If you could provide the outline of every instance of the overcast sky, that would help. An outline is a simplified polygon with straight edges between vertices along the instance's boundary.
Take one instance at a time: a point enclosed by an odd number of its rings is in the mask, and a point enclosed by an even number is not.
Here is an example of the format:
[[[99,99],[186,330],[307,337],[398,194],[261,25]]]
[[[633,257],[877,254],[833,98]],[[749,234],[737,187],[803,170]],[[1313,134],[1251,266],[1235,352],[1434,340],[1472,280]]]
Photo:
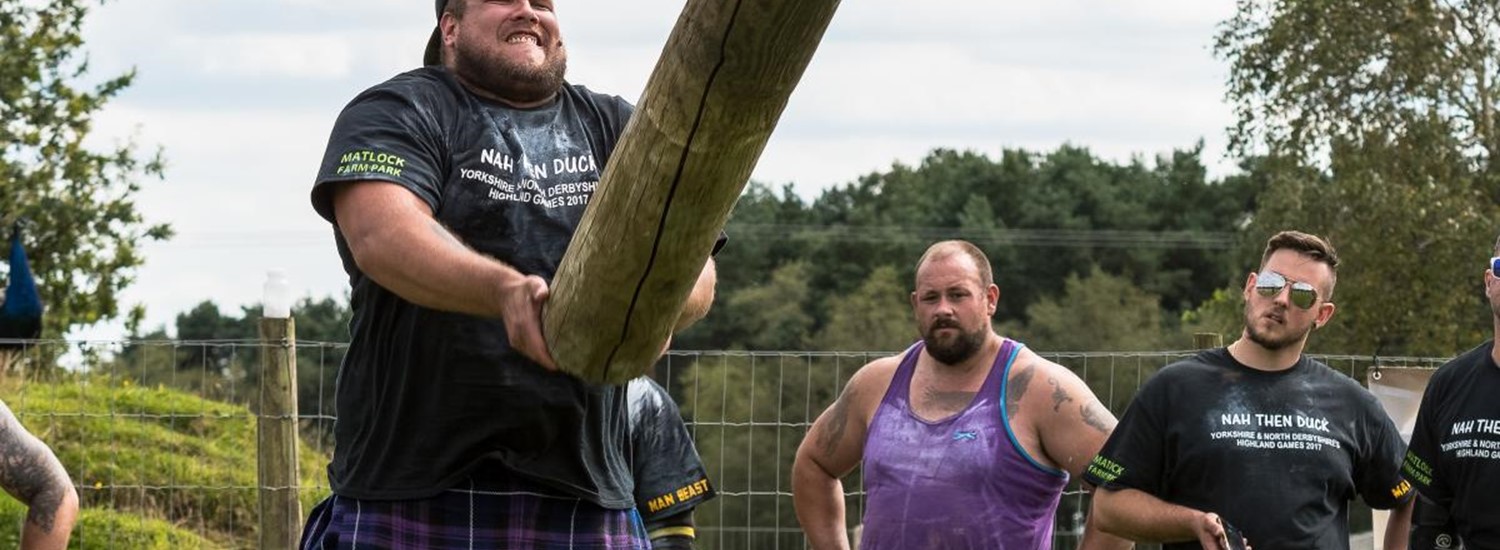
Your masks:
[[[343,105],[363,89],[417,65],[434,20],[428,0],[112,0],[91,14],[84,32],[93,74],[101,78],[135,67],[138,80],[97,117],[95,132],[100,144],[127,138],[164,150],[168,165],[165,181],[147,180],[138,202],[148,220],[173,224],[177,238],[145,247],[146,264],[122,300],[147,305],[149,327],[171,323],[176,314],[208,298],[229,312],[259,300],[267,268],[285,268],[299,296],[342,296],[348,286],[332,244],[331,231],[309,206],[308,193],[333,120]],[[1223,134],[1232,117],[1223,99],[1225,65],[1210,52],[1215,27],[1233,11],[1233,2],[1200,0],[1056,1],[957,0],[946,2],[848,0],[842,4],[757,166],[752,179],[778,186],[791,182],[805,198],[897,163],[914,164],[935,147],[973,150],[995,157],[1005,147],[1047,151],[1069,142],[1112,160],[1147,159],[1204,140],[1212,174],[1227,173]],[[634,100],[639,96],[684,0],[557,0],[557,10],[570,53],[569,81]],[[118,338],[118,326],[79,332],[83,338]]]

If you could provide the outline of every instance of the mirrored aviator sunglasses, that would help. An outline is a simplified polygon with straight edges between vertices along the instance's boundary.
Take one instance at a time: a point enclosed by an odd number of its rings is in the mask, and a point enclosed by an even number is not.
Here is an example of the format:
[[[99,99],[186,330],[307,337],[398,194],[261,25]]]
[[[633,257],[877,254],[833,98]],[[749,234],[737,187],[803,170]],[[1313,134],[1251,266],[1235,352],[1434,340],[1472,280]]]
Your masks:
[[[1273,271],[1265,271],[1257,275],[1256,284],[1257,293],[1266,298],[1275,298],[1288,284],[1288,280],[1282,275]],[[1291,282],[1290,302],[1299,308],[1305,310],[1310,309],[1317,300],[1317,292],[1311,284],[1303,282]]]

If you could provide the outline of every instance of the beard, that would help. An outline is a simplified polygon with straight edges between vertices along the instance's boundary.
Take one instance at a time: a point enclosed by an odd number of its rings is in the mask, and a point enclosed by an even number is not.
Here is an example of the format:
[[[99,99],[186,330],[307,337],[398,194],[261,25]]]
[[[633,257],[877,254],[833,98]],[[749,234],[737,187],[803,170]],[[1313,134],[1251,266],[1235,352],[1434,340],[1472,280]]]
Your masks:
[[[1268,350],[1279,351],[1304,340],[1312,330],[1311,323],[1307,329],[1300,332],[1292,331],[1289,326],[1287,332],[1278,337],[1269,331],[1262,331],[1256,323],[1252,313],[1247,312],[1245,321],[1246,333],[1251,341]]]
[[[500,98],[517,103],[532,103],[545,100],[556,94],[563,84],[566,71],[567,57],[565,48],[559,44],[549,52],[542,64],[538,66],[517,65],[498,53],[475,47],[466,47],[461,42],[454,52],[454,72],[472,84]]]
[[[925,347],[930,356],[941,363],[948,365],[956,365],[974,356],[981,348],[985,341],[985,330],[971,332],[965,331],[955,323],[939,321],[923,335]],[[960,332],[949,342],[944,342],[936,336],[937,330],[943,328],[956,328]]]

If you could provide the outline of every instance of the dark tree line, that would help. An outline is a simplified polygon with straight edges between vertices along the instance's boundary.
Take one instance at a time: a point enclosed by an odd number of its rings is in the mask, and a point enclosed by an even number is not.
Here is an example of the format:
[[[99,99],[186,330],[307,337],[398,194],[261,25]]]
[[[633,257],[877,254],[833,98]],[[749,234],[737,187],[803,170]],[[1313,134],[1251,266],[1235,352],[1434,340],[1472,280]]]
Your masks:
[[[897,350],[916,337],[906,305],[916,261],[926,247],[937,240],[960,238],[974,242],[990,255],[1002,294],[997,321],[1025,324],[1034,305],[1063,299],[1069,278],[1115,277],[1153,298],[1166,325],[1152,329],[1172,329],[1176,319],[1213,295],[1245,267],[1233,265],[1241,230],[1253,216],[1258,190],[1255,178],[1233,177],[1209,181],[1198,149],[1174,152],[1149,164],[1141,160],[1121,165],[1098,159],[1085,149],[1067,146],[1046,154],[1007,149],[996,160],[975,152],[935,150],[916,167],[899,165],[828,190],[809,203],[785,186],[780,191],[752,182],[728,222],[729,244],[719,256],[720,300],[703,324],[678,337],[677,346],[688,349]],[[850,323],[863,323],[866,329],[849,331]],[[880,317],[855,319],[855,313]],[[1118,342],[1106,334],[1100,342]]]

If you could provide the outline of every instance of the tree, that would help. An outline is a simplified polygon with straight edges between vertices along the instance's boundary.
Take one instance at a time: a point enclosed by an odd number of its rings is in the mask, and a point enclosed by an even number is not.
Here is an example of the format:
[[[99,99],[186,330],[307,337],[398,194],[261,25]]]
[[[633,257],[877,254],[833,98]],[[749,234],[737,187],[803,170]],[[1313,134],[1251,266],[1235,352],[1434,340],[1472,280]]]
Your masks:
[[[737,320],[742,328],[740,339],[727,343],[731,347],[741,347],[753,350],[804,350],[811,333],[814,319],[809,313],[808,267],[804,262],[794,262],[778,268],[770,274],[769,280],[765,284],[740,289],[727,297],[723,314]]]
[[[259,340],[260,304],[240,306],[238,316],[223,314],[215,303],[205,300],[192,309],[177,316],[174,325],[176,337],[172,338],[164,326],[145,334],[133,333],[130,341],[115,358],[114,368],[144,387],[158,385],[188,390],[201,396],[237,403],[256,403],[260,381],[262,344]],[[328,421],[334,414],[333,395],[338,368],[347,350],[351,312],[346,301],[328,297],[316,300],[304,296],[293,308],[298,346],[297,356],[299,415],[315,418],[320,440],[327,436]]]
[[[1163,297],[1163,306],[1176,311],[1208,297],[1224,278],[1224,236],[1238,229],[1254,203],[1248,180],[1207,181],[1199,146],[1159,158],[1153,167],[1141,162],[1119,165],[1099,160],[1085,148],[1066,145],[1046,154],[1007,149],[996,161],[977,153],[937,149],[914,168],[897,164],[888,172],[863,176],[856,183],[828,190],[814,205],[815,223],[828,224],[830,230],[820,233],[811,258],[814,295],[823,296],[851,291],[875,265],[902,265],[902,277],[910,276],[917,256],[934,241],[955,238],[967,239],[985,250],[995,268],[995,278],[1005,297],[997,317],[1016,320],[1037,299],[1060,292],[1066,275],[1084,274],[1091,263],[1122,276]]]
[[[1267,183],[1239,255],[1252,268],[1268,235],[1291,227],[1328,236],[1346,261],[1334,300],[1341,308],[1333,323],[1309,343],[1314,351],[1383,355],[1446,354],[1473,344],[1480,302],[1473,288],[1473,263],[1486,254],[1500,211],[1500,167],[1493,161],[1500,150],[1500,129],[1495,128],[1495,105],[1500,96],[1500,5],[1481,1],[1423,2],[1360,0],[1351,2],[1242,0],[1216,41],[1216,52],[1231,63],[1228,92],[1239,120],[1231,132],[1232,145],[1241,153],[1260,153],[1252,162],[1257,178]],[[1242,278],[1225,290],[1238,293]]]
[[[788,229],[806,225],[811,215],[807,207],[788,185],[783,187],[779,195],[760,183],[752,181],[739,199],[726,230],[728,241],[716,258],[718,265],[718,298],[710,313],[705,319],[673,337],[672,347],[676,349],[708,350],[729,347],[729,343],[744,340],[746,332],[741,329],[740,319],[729,311],[728,301],[737,291],[765,282],[766,274],[795,259],[808,257],[806,241],[784,236]]]
[[[1222,26],[1214,51],[1231,63],[1228,96],[1233,100],[1237,121],[1230,134],[1232,146],[1241,153],[1264,152],[1297,160],[1317,159],[1330,152],[1336,140],[1386,142],[1418,125],[1457,137],[1457,151],[1488,174],[1482,187],[1494,203],[1500,204],[1500,169],[1492,160],[1500,153],[1500,128],[1495,125],[1500,92],[1500,5],[1488,0],[1418,1],[1400,0],[1292,1],[1239,0],[1237,13]]]
[[[133,70],[86,89],[77,84],[87,73],[88,63],[78,55],[83,43],[79,31],[91,1],[81,0],[38,2],[0,0],[0,75],[0,151],[0,222],[24,216],[33,222],[27,249],[47,308],[43,336],[58,336],[74,325],[92,323],[119,315],[117,292],[130,283],[133,270],[144,262],[137,248],[142,241],[169,239],[172,232],[167,224],[148,224],[137,210],[134,200],[142,177],[161,178],[163,166],[160,152],[143,156],[132,141],[99,151],[85,147],[94,114],[133,82]]]
[[[912,343],[917,336],[911,308],[908,298],[910,290],[897,276],[898,271],[892,266],[882,266],[874,270],[860,287],[850,294],[831,298],[829,321],[815,338],[814,349],[845,351],[897,351]]]
[[[1481,342],[1480,292],[1476,288],[1482,262],[1489,254],[1498,213],[1472,184],[1475,176],[1453,160],[1459,147],[1437,126],[1426,133],[1404,136],[1395,143],[1379,144],[1370,139],[1361,144],[1334,142],[1331,175],[1322,176],[1305,171],[1282,170],[1283,177],[1263,196],[1264,206],[1252,229],[1261,236],[1255,260],[1266,236],[1281,228],[1296,227],[1328,237],[1338,250],[1343,263],[1333,299],[1339,308],[1333,321],[1310,341],[1309,348],[1316,352],[1416,356],[1443,356]]]
[[[1023,319],[1029,305],[1046,296],[1058,296],[1068,275],[1085,276],[1093,264],[1160,298],[1160,305],[1171,317],[1206,300],[1231,277],[1230,246],[1251,215],[1265,180],[1245,177],[1208,181],[1201,159],[1202,143],[1155,159],[1118,164],[1100,160],[1083,147],[1066,146],[1044,153],[1006,149],[997,160],[973,151],[934,150],[916,167],[899,164],[828,190],[808,205],[784,187],[780,193],[751,182],[728,222],[729,245],[719,254],[719,301],[705,320],[673,339],[676,349],[718,349],[742,347],[759,350],[814,349],[830,351],[849,341],[837,332],[879,347],[875,333],[852,329],[850,316],[837,313],[858,296],[874,297],[863,287],[881,266],[893,266],[897,301],[908,291],[918,256],[935,241],[965,238],[989,254],[1002,295],[996,319]],[[766,288],[767,274],[795,263],[800,263],[799,283],[776,290]]]
[[[1103,272],[1098,266],[1093,266],[1086,276],[1070,275],[1064,283],[1064,292],[1060,298],[1046,297],[1027,308],[1028,321],[1023,329],[1017,329],[1017,334],[1039,349],[1054,351],[1158,351],[1164,340],[1159,297],[1142,290],[1126,279]]]

